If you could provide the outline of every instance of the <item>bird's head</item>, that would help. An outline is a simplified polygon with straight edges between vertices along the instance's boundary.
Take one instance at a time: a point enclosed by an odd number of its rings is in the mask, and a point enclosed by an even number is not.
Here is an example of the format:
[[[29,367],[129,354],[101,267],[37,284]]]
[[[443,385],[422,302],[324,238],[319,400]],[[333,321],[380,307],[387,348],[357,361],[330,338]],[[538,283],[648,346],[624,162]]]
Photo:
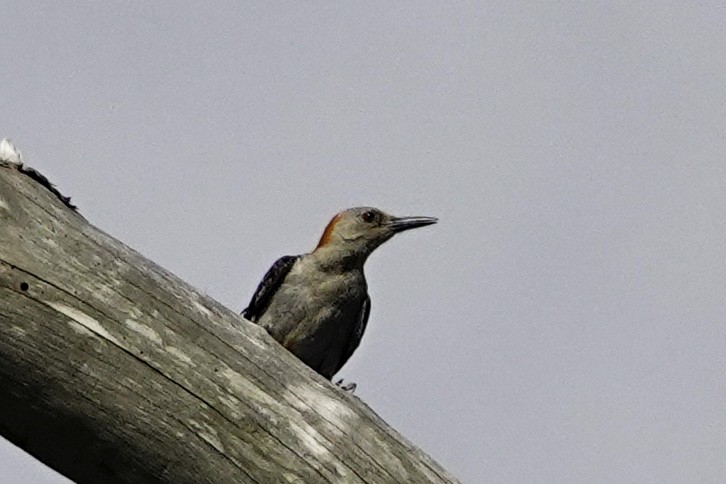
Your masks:
[[[343,256],[359,258],[363,261],[378,247],[396,234],[414,228],[435,224],[439,219],[432,217],[395,217],[371,207],[357,207],[342,211],[333,217],[325,229],[318,245],[316,251],[336,252]]]

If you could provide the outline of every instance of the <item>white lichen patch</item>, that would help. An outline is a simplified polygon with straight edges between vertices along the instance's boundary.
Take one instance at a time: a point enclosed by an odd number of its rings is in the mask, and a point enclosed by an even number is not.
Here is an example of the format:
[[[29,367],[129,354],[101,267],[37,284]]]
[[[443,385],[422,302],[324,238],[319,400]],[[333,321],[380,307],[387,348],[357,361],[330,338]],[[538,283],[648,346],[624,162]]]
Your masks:
[[[293,422],[290,427],[293,432],[299,441],[306,450],[320,460],[327,459],[331,453],[326,447],[321,444],[322,436],[311,426],[305,423],[299,424]]]
[[[260,390],[257,386],[241,375],[230,368],[226,368],[221,372],[221,376],[225,378],[228,383],[228,387],[234,390],[236,394],[243,395],[248,398],[253,398],[263,403],[268,403],[271,407],[280,405],[268,395]]]
[[[5,138],[0,141],[0,161],[3,161],[11,163],[18,164],[22,163],[22,155],[19,149],[17,149],[9,139]]]
[[[75,331],[83,332],[80,326],[95,336],[121,346],[119,342],[96,320],[88,315],[77,309],[58,302],[48,302],[47,304],[54,309],[72,320],[69,324]]]
[[[231,419],[235,421],[240,419],[242,416],[239,411],[239,409],[241,406],[241,402],[237,399],[227,395],[220,395],[218,398],[219,400],[227,409],[228,414]]]
[[[112,281],[109,280],[108,282],[94,284],[93,291],[96,298],[103,301],[110,306],[116,306],[118,303],[119,297],[118,293],[115,288]]]
[[[164,349],[178,361],[188,366],[192,366],[193,367],[197,366],[192,359],[188,356],[180,349],[172,346],[166,346]]]
[[[220,372],[220,376],[226,379],[226,387],[231,389],[234,395],[244,399],[249,403],[254,405],[256,411],[270,420],[275,426],[277,423],[277,416],[282,412],[280,403],[261,390],[253,383],[241,375],[230,368],[227,368]]]
[[[163,340],[157,332],[148,326],[137,321],[133,319],[125,319],[125,325],[130,329],[141,336],[142,336],[149,341],[159,346],[163,345]]]
[[[285,400],[296,408],[300,408],[303,402],[308,406],[312,408],[326,421],[330,424],[328,429],[337,434],[343,433],[344,429],[348,429],[357,424],[358,420],[358,415],[343,401],[332,398],[313,386],[301,384],[293,384],[288,386],[284,396]]]
[[[269,351],[269,346],[267,346],[254,336],[252,336],[247,338],[247,341],[252,344],[259,349],[267,351]]]
[[[55,248],[59,247],[59,246],[58,242],[54,239],[49,237],[47,237],[43,239],[43,243],[47,246],[52,247],[50,248]]]
[[[210,317],[213,315],[211,311],[199,302],[197,300],[193,300],[194,307],[201,313],[208,317]]]
[[[241,327],[238,324],[236,329],[241,329],[241,337],[245,338],[247,342],[251,343],[258,348],[265,351],[270,351],[270,345],[273,341],[265,329],[252,322],[248,322]],[[268,341],[264,341],[265,337],[270,339]]]

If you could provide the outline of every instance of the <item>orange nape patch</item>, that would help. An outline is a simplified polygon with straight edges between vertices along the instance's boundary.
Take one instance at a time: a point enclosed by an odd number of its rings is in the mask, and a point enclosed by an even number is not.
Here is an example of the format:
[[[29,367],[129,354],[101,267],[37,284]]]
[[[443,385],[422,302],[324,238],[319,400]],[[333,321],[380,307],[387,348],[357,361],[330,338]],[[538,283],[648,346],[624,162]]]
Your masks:
[[[322,247],[328,244],[332,235],[334,228],[341,216],[340,212],[334,216],[328,224],[325,229],[316,248],[317,249]]]

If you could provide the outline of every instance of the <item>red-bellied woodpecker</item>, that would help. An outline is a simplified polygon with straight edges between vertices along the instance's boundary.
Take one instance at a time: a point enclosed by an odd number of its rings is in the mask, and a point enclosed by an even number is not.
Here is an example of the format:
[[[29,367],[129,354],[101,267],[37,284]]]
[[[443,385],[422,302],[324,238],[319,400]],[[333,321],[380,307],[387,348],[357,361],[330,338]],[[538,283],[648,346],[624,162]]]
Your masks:
[[[266,329],[277,341],[315,371],[329,379],[345,364],[358,346],[366,326],[370,310],[370,303],[363,267],[369,255],[378,247],[399,232],[436,223],[438,219],[431,217],[394,217],[372,207],[359,207],[346,210],[336,215],[327,226],[315,250],[307,254],[283,257],[276,261],[264,277],[242,315]]]

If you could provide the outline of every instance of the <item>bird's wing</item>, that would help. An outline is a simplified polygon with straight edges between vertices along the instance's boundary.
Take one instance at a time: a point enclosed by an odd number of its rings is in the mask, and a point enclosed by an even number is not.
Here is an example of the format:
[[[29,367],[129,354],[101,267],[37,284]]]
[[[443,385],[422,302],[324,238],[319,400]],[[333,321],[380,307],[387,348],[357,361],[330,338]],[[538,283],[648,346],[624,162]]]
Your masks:
[[[256,322],[267,307],[273,295],[282,283],[300,256],[283,256],[275,262],[265,275],[256,290],[247,308],[242,311],[242,316],[251,321]]]
[[[358,347],[361,340],[369,319],[371,303],[370,297],[367,294],[366,297],[362,304],[359,321],[345,349],[341,355],[338,366],[338,370],[342,368]]]

